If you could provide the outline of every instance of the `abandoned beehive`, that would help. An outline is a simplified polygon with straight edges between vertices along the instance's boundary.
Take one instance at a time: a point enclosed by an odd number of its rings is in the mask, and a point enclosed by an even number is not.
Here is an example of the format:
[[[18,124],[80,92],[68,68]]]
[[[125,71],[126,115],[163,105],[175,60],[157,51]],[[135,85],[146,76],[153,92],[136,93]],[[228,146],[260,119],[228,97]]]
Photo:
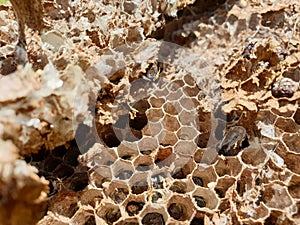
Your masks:
[[[300,223],[300,157],[299,142],[300,111],[299,104],[300,58],[299,18],[300,6],[297,1],[200,1],[41,1],[46,25],[39,31],[28,25],[26,17],[17,19],[10,4],[0,6],[1,65],[0,94],[0,156],[0,225],[32,224],[129,225],[139,224],[150,225],[176,224],[199,225],[218,224],[247,225],[296,225]],[[20,24],[25,21],[24,34],[20,34]],[[20,44],[20,36],[26,41]]]

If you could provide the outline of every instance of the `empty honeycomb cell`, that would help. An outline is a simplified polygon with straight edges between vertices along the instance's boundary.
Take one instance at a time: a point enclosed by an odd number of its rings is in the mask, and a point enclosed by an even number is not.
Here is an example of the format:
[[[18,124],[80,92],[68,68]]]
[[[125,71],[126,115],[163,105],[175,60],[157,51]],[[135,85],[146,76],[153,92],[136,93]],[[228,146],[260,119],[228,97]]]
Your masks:
[[[57,147],[51,151],[51,154],[57,157],[63,157],[63,155],[67,152],[67,148],[64,146],[61,146]]]
[[[181,106],[185,109],[188,110],[194,110],[196,112],[197,105],[199,104],[197,100],[195,98],[191,98],[183,97],[179,100]]]
[[[143,225],[164,225],[168,219],[169,217],[167,213],[165,208],[160,206],[161,207],[153,207],[149,205],[142,211],[141,216]]]
[[[176,156],[175,155],[173,152],[173,149],[170,147],[160,147],[157,152],[154,158],[155,159],[155,163],[158,167],[162,168],[160,167],[170,166],[174,161]]]
[[[203,133],[199,134],[196,140],[197,146],[200,148],[204,148],[208,147],[209,139],[210,141],[211,136],[210,132],[201,132]]]
[[[289,180],[288,188],[289,194],[290,194],[292,198],[300,198],[300,176],[296,175],[293,175],[290,181]]]
[[[47,157],[44,162],[43,170],[44,169],[46,171],[50,172],[54,170],[58,165],[62,163],[62,159],[54,157]]]
[[[137,130],[141,130],[145,127],[148,122],[148,120],[146,115],[147,114],[138,112],[136,113],[135,114],[134,118],[129,120],[129,126],[134,129]]]
[[[300,170],[299,163],[298,163],[300,160],[300,155],[291,153],[285,153],[281,151],[276,151],[277,154],[284,160],[284,164],[286,165],[288,169],[297,174],[300,174]]]
[[[92,167],[96,166],[94,165],[101,166],[111,166],[118,158],[118,156],[114,150],[115,149],[107,148],[103,148],[105,147],[99,144],[95,144],[97,145],[94,145],[93,150],[89,150],[89,153],[92,153],[87,157],[88,159],[86,160],[90,163],[88,165]]]
[[[143,131],[143,135],[145,136],[149,136],[153,137],[160,133],[162,129],[162,124],[159,122],[154,123],[150,122],[148,122],[148,124],[144,127]]]
[[[217,180],[217,176],[213,166],[209,166],[205,168],[205,167],[198,166],[193,172],[192,177],[192,179],[195,185],[204,187],[208,187],[208,184],[212,182],[216,182]]]
[[[195,210],[195,208],[191,205],[193,205],[192,200],[191,201],[190,197],[185,197],[177,195],[173,195],[175,196],[172,196],[168,203],[167,208],[168,213],[173,219],[181,221],[190,220],[190,219],[193,214]]]
[[[98,130],[98,134],[102,141],[109,147],[117,147],[121,142],[122,141],[120,137],[122,136],[119,134],[117,135],[114,128],[112,124],[108,124],[110,125],[101,126],[101,131]]]
[[[165,103],[165,99],[163,98],[158,98],[151,96],[153,97],[150,97],[149,101],[153,109],[154,108],[159,108]]]
[[[182,194],[185,193],[186,193],[187,186],[186,183],[177,181],[175,181],[170,188],[171,191]]]
[[[176,133],[177,136],[179,140],[194,140],[198,134],[198,131],[192,126],[182,126]]]
[[[238,180],[237,179],[236,187],[237,193],[241,196],[242,196],[254,186],[253,181],[254,178],[253,177],[254,171],[248,168],[247,168],[243,170]]]
[[[100,205],[101,200],[103,199],[103,195],[101,190],[95,189],[90,189],[83,193],[82,194],[80,200],[81,200],[81,204],[85,205],[89,205],[93,207],[96,207],[99,203]]]
[[[90,178],[91,185],[98,188],[103,188],[103,184],[106,182],[110,182],[112,179],[112,173],[110,168],[108,167],[100,167],[97,169],[94,170],[96,171],[92,171],[89,176]]]
[[[158,121],[162,118],[164,114],[161,108],[149,108],[151,109],[147,110],[146,115],[148,119],[149,122],[153,122],[153,123]]]
[[[96,221],[94,216],[89,216],[86,220],[84,224],[85,225],[96,225]]]
[[[165,130],[162,130],[160,134],[158,135],[158,139],[159,143],[163,146],[173,146],[177,143],[178,139],[174,132],[169,131]]]
[[[116,204],[120,204],[121,203],[126,199],[129,194],[129,190],[127,184],[122,183],[120,182],[116,182],[112,181],[111,183],[110,181],[108,188],[105,188],[104,191],[105,195],[110,197]]]
[[[148,175],[149,174],[145,172],[141,172],[139,173],[135,173],[131,179],[130,180],[129,185],[130,183],[132,193],[137,195],[147,191],[149,189],[149,185],[147,179]]]
[[[141,202],[132,201],[130,202],[126,205],[126,211],[130,217],[131,216],[138,214],[143,208],[144,206],[144,204],[145,203]]]
[[[144,136],[138,143],[138,150],[143,154],[148,151],[151,153],[151,152],[155,151],[158,146],[158,144],[157,139],[152,137],[148,137]]]
[[[179,157],[181,158],[177,158],[174,162],[174,168],[171,173],[171,176],[175,179],[183,179],[187,178],[188,175],[194,170],[195,166],[196,166],[194,160],[189,157]]]
[[[214,210],[218,205],[219,201],[217,196],[214,192],[213,190],[199,187],[198,186],[194,192],[193,191],[192,197],[193,195],[193,200],[195,204],[198,208],[203,208],[205,207],[209,209]]]
[[[235,182],[235,178],[230,177],[226,176],[227,177],[223,177],[219,179],[218,179],[217,183],[215,187],[215,190],[218,195],[220,198],[224,198],[226,194],[226,192]]]
[[[138,148],[136,144],[137,143],[126,142],[128,141],[122,141],[122,142],[117,148],[118,153],[119,157],[120,158],[128,160],[131,160],[135,158],[139,153]]]
[[[78,204],[79,200],[79,198],[78,193],[72,191],[62,190],[52,197],[49,201],[50,206],[49,209],[51,211],[58,215],[64,216],[69,218],[73,217],[73,216],[79,208]],[[63,200],[64,204],[60,204]]]
[[[253,166],[257,166],[265,161],[267,155],[266,154],[264,150],[259,146],[251,146],[250,144],[250,147],[245,148],[242,153],[241,157],[244,163],[249,164]]]
[[[200,90],[197,86],[193,87],[192,87],[187,86],[183,88],[183,90],[185,94],[186,95],[192,97],[196,97],[200,91]]]
[[[178,117],[181,125],[183,126],[185,125],[189,126],[194,125],[199,123],[197,116],[194,111],[186,110],[182,110],[179,115]]]
[[[179,103],[177,102],[166,102],[163,106],[164,112],[169,114],[172,115],[178,115],[181,111],[182,109]]]
[[[134,170],[133,165],[131,163],[121,159],[122,160],[118,160],[113,164],[112,169],[113,173],[115,177],[121,180],[126,180],[130,178],[133,174]]]
[[[288,147],[288,151],[290,151],[296,153],[300,153],[300,148],[299,150],[300,142],[300,134],[298,133],[293,134],[289,134],[285,133],[285,135],[284,133],[282,139],[287,146]]]
[[[134,166],[137,171],[148,171],[152,169],[153,167],[153,161],[151,156],[147,155],[141,155],[143,156],[138,156],[134,161]]]
[[[172,132],[177,131],[180,127],[180,125],[176,117],[168,115],[165,115],[163,118],[163,125],[165,129]]]
[[[184,76],[183,79],[186,85],[193,86],[195,86],[196,82],[195,79],[190,75],[188,74]]]
[[[298,124],[295,124],[294,120],[290,118],[285,118],[279,117],[276,121],[274,125],[280,129],[285,132],[292,133],[297,133],[297,132],[299,129],[297,125]]]
[[[233,157],[234,158],[224,158],[226,159],[219,158],[217,163],[215,166],[215,170],[218,176],[221,177],[226,175],[235,177],[236,176],[239,174],[242,169],[242,166],[240,162],[237,158]]]
[[[279,209],[283,209],[292,205],[294,203],[293,202],[286,188],[287,187],[282,186],[278,184],[269,184],[265,186],[262,196],[263,202],[269,207]]]
[[[285,23],[286,13],[284,9],[280,10],[274,11],[269,11],[265,13],[262,14],[262,19],[261,23],[264,27],[265,26],[272,28],[279,27],[283,27]]]
[[[233,156],[237,155],[240,151],[242,149],[248,146],[249,146],[247,134],[245,128],[241,126],[233,126],[235,127],[231,127],[226,133],[223,139],[219,145],[218,148],[218,152],[221,156],[221,154],[225,156]]]
[[[185,156],[189,156],[194,154],[197,148],[196,144],[192,141],[189,141],[182,140],[178,141],[174,147],[174,152],[179,155]]]
[[[121,213],[119,208],[115,206],[111,205],[104,205],[102,210],[101,210],[98,212],[97,213],[101,218],[105,220],[107,224],[112,224],[119,220],[121,217]]]
[[[57,168],[53,171],[53,175],[54,173],[56,177],[61,178],[65,178],[70,176],[74,173],[74,169],[70,166],[66,164],[63,163],[56,167]]]

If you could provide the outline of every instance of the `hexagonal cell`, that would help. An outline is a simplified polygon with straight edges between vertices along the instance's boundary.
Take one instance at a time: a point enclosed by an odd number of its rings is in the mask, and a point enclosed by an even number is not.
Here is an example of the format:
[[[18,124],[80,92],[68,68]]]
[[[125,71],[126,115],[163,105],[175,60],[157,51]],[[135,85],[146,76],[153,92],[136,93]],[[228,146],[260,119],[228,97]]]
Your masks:
[[[129,189],[127,184],[120,182],[112,181],[104,190],[105,195],[110,197],[116,204],[120,204],[121,203],[126,199],[129,193]]]
[[[170,147],[160,147],[154,157],[155,163],[159,168],[167,166],[168,168],[174,161],[176,156],[175,155],[173,152],[173,149]]]
[[[204,212],[200,211],[196,211],[196,213],[192,219],[190,225],[205,225],[203,224],[207,223],[207,219],[208,219],[208,223],[209,225],[209,220],[208,218],[209,214]],[[208,214],[208,216],[206,215]]]
[[[100,145],[94,145],[93,150],[92,148],[90,152],[88,152],[88,166],[93,167],[96,165],[101,166],[111,166],[118,158],[117,154],[116,153],[113,149],[107,148],[105,148],[99,144]]]
[[[218,179],[217,184],[215,187],[215,190],[219,197],[220,198],[224,198],[229,187],[231,187],[235,182],[235,178],[230,177],[226,176],[225,177],[221,177],[223,178]]]
[[[114,223],[120,219],[121,217],[121,212],[118,206],[109,203],[105,203],[100,205],[99,206],[96,213],[98,213],[96,214],[109,225]]]
[[[137,171],[149,171],[153,169],[153,160],[151,156],[147,155],[141,155],[143,156],[138,156],[134,161],[134,166]]]
[[[179,117],[178,115],[179,121],[181,125],[192,126],[196,126],[199,122],[197,115],[198,114],[193,111],[187,110],[182,110],[179,115]]]
[[[158,135],[158,139],[159,143],[163,146],[173,146],[177,143],[178,139],[174,132],[169,131],[165,130],[162,130],[160,134]]]
[[[126,142],[128,141],[122,141],[120,145],[117,148],[118,153],[119,157],[125,160],[133,160],[139,153],[138,148],[136,143]]]
[[[131,163],[121,159],[122,160],[118,160],[113,164],[112,169],[114,177],[115,177],[121,180],[126,180],[130,178],[133,174],[134,172],[134,168],[132,164]]]
[[[163,127],[167,130],[173,132],[177,131],[180,127],[180,125],[176,117],[168,115],[165,115],[162,122],[163,123]]]
[[[288,185],[288,189],[289,193],[290,194],[292,198],[300,198],[300,176],[298,175],[293,175]]]
[[[288,169],[297,174],[300,174],[300,170],[299,163],[298,163],[300,160],[300,155],[298,154],[283,152],[282,150],[281,152],[279,148],[277,149],[276,150],[276,154],[280,156],[284,161],[284,163],[287,167]]]
[[[194,191],[192,195],[194,204],[198,210],[202,208],[207,208],[213,210],[217,207],[219,202],[218,198],[214,192],[212,190],[204,188],[199,187]]]
[[[137,174],[136,172],[130,180],[129,183],[131,190],[132,193],[137,195],[142,194],[142,193],[147,191],[149,188],[148,175],[150,174],[147,172],[138,172]]]
[[[93,186],[99,188],[103,188],[103,184],[106,182],[110,182],[112,179],[112,174],[111,169],[110,167],[102,166],[104,167],[99,167],[94,171],[90,173],[90,181]]]
[[[164,113],[161,108],[150,108],[150,109],[146,111],[146,115],[148,119],[149,122],[157,122],[161,120],[161,119],[164,115]]]
[[[293,202],[286,188],[287,187],[282,186],[278,184],[270,184],[266,185],[264,190],[262,194],[262,198],[264,203],[269,207],[279,209],[281,210],[292,205],[294,203]]]
[[[176,79],[178,80],[174,80],[170,82],[167,86],[167,88],[170,92],[174,92],[176,91],[185,85],[183,81],[184,80],[182,80]]]
[[[220,144],[218,146],[218,153],[219,155],[230,156],[236,156],[241,150],[249,145],[247,134],[245,128],[241,126],[235,126],[230,128],[229,128]]]
[[[184,193],[190,192],[194,190],[195,186],[191,180],[189,179],[186,181],[177,181],[179,180],[172,182],[174,183],[170,184],[169,189],[170,190],[177,193],[182,194],[186,194]]]
[[[192,98],[182,97],[179,101],[181,106],[185,109],[188,110],[194,111],[195,115],[197,111],[197,109],[196,111],[198,104],[199,106],[198,100],[196,98]]]
[[[190,219],[193,214],[195,210],[195,206],[194,208],[193,205],[192,201],[189,196],[183,197],[184,196],[175,195],[168,201],[167,208],[168,213],[174,220],[181,221],[190,220]]]
[[[82,194],[81,198],[81,204],[85,205],[89,205],[93,207],[96,207],[99,203],[100,205],[101,200],[103,199],[103,195],[101,190],[95,189],[90,189],[86,191]]]
[[[212,182],[216,182],[217,180],[217,176],[213,166],[205,167],[198,166],[194,171],[192,175],[192,180],[195,185],[200,187],[200,186],[204,187],[208,187],[208,184]]]
[[[209,147],[204,150],[205,149],[200,149],[196,150],[196,151],[194,155],[194,159],[196,163],[202,163],[200,164],[210,165],[214,164],[217,160],[218,158],[218,154],[215,148],[213,147]]]
[[[186,85],[193,86],[197,85],[196,84],[196,83],[195,79],[190,75],[188,74],[183,77],[183,81],[184,81]]]
[[[178,141],[174,147],[174,152],[179,155],[186,156],[190,156],[194,154],[197,148],[196,144],[192,141],[187,141],[182,140]]]
[[[230,158],[223,158],[225,159],[220,158],[215,166],[215,170],[218,176],[221,177],[227,175],[235,177],[239,174],[242,169],[242,166],[238,158],[234,157]]]
[[[62,190],[55,195],[49,200],[49,210],[58,215],[64,216],[69,218],[73,217],[76,212],[79,208],[78,201],[79,203],[79,197],[78,193],[72,191]],[[63,200],[64,204],[60,204]]]
[[[184,89],[183,90],[185,94],[186,95],[190,97],[193,97],[197,96],[200,90],[197,86],[192,87],[186,86],[182,88]]]
[[[300,153],[300,147],[299,149],[300,143],[300,135],[299,133],[291,134],[286,133],[284,134],[283,135],[282,140],[284,141],[288,148],[288,152],[289,151],[296,153]]]
[[[88,185],[89,181],[89,175],[87,171],[77,171],[79,172],[75,172],[70,178],[68,178],[66,187],[71,190],[76,191],[81,191]]]
[[[188,157],[178,157],[174,162],[174,169],[170,172],[172,177],[175,179],[183,179],[187,178],[187,177],[194,169],[196,165],[192,158]]]
[[[150,206],[147,206],[142,212],[141,214],[142,222],[143,225],[154,225],[152,224],[159,225],[165,225],[168,218],[169,217],[164,207],[155,208]]]
[[[123,138],[122,139],[122,135],[118,131],[118,129],[114,128],[112,124],[107,124],[109,125],[105,125],[98,128],[97,129],[98,134],[101,139],[106,145],[106,146],[111,147],[117,147],[121,142]]]
[[[148,155],[150,154],[154,151],[155,151],[158,146],[158,142],[156,138],[150,137],[144,137],[138,142],[138,146],[139,152],[142,152],[140,153]],[[148,152],[150,153],[147,153]]]
[[[130,216],[134,216],[139,214],[142,210],[144,208],[145,202],[144,196],[142,196],[130,195],[122,205],[124,206],[126,213]]]
[[[297,124],[295,123],[293,119],[289,118],[278,117],[274,125],[280,129],[284,132],[292,133],[296,133],[298,130],[299,129]]]
[[[181,127],[176,133],[177,136],[179,140],[194,140],[197,136],[199,134],[197,130],[193,127],[195,126],[181,126]]]
[[[244,163],[254,166],[258,166],[260,164],[264,163],[265,160],[267,156],[264,150],[258,145],[253,145],[255,146],[250,145],[250,146],[244,149],[242,153],[241,157]]]
[[[164,112],[169,114],[172,115],[178,115],[181,111],[182,110],[181,105],[177,102],[173,101],[171,102],[166,102],[163,106]]]
[[[149,136],[154,137],[161,132],[162,128],[163,130],[161,122],[155,122],[157,123],[149,122],[148,123],[143,130],[143,135],[145,136]]]
[[[157,98],[153,96],[151,97],[150,97],[149,101],[153,109],[154,108],[159,108],[165,103],[165,99],[163,98]]]

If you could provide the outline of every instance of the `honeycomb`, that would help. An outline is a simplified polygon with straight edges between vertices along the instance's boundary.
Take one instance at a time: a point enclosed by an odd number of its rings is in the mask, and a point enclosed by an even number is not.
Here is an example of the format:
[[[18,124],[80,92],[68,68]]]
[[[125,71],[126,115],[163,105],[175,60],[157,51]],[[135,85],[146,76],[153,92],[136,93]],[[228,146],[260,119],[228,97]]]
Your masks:
[[[10,24],[6,22],[13,18],[10,6],[0,7],[0,35],[6,37],[0,49],[5,59],[1,64],[1,73],[6,75],[0,81],[1,90],[6,93],[0,96],[0,137],[0,203],[0,225],[26,224],[133,225],[141,224],[148,225],[180,224],[195,225],[219,224],[238,225],[300,225],[300,189],[299,144],[300,108],[298,104],[300,73],[299,3],[295,0],[267,1],[139,1],[103,1],[98,2],[82,1],[43,1],[46,17],[53,29],[45,32],[40,36],[32,35],[27,54],[39,63],[16,68],[17,61],[10,61],[17,54],[22,54],[21,50],[11,50],[17,44],[16,23]],[[2,26],[7,26],[13,32],[8,32]],[[176,15],[179,19],[170,19]]]

